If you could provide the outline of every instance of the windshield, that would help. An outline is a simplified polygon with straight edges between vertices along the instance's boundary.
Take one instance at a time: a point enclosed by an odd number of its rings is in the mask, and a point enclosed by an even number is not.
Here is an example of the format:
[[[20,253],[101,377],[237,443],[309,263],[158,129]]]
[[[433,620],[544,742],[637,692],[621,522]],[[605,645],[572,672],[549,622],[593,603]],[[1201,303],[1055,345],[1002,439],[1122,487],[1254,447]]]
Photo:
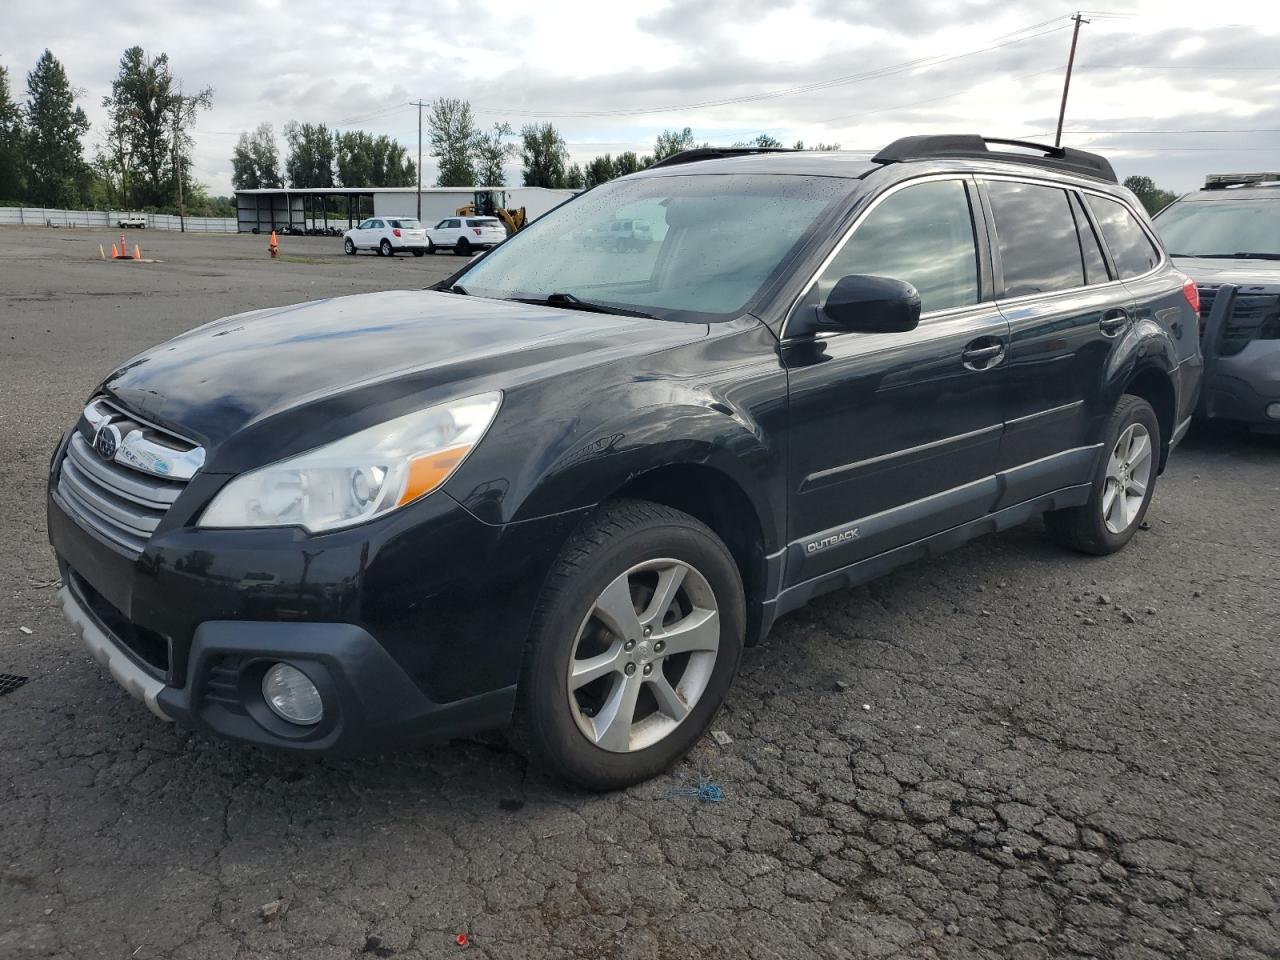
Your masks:
[[[489,297],[541,301],[558,294],[666,319],[704,322],[736,318],[786,265],[791,255],[829,205],[850,194],[856,183],[842,178],[766,175],[675,175],[615,181],[596,188],[536,220],[458,278],[468,294]]]
[[[1191,256],[1230,257],[1238,255],[1255,255],[1280,258],[1280,196],[1275,199],[1252,199],[1197,201],[1180,201],[1171,205],[1153,221],[1167,249],[1175,256]]]

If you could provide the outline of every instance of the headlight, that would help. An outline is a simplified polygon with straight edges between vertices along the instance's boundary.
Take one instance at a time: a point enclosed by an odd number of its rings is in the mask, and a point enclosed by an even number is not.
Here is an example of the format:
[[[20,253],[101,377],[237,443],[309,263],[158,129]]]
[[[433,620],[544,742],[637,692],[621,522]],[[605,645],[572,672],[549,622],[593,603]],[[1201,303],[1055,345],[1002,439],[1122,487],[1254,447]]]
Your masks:
[[[481,439],[498,409],[502,394],[494,392],[435,406],[391,420],[295,457],[241,475],[222,489],[198,521],[198,526],[225,528],[300,526],[314,533],[355,525],[419,499],[442,485]]]

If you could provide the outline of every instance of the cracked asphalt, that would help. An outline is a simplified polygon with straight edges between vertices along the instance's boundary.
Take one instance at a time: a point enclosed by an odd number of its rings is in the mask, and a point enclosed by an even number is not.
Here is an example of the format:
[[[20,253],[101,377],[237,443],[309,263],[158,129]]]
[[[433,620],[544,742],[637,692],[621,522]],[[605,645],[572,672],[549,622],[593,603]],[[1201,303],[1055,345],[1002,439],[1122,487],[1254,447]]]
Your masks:
[[[978,541],[940,560],[907,567],[865,588],[829,595],[779,623],[766,645],[747,652],[738,682],[716,725],[732,742],[705,741],[673,775],[610,797],[570,792],[491,737],[338,762],[280,755],[197,736],[158,721],[103,674],[60,619],[43,515],[43,480],[52,446],[109,365],[157,340],[225,313],[299,299],[430,283],[459,261],[341,257],[335,240],[282,239],[286,259],[265,260],[265,238],[130,234],[158,264],[95,263],[100,233],[7,229],[0,232],[0,671],[31,679],[0,699],[0,957],[167,958],[863,958],[1276,958],[1280,949],[1280,439],[1201,430],[1178,451],[1156,494],[1146,530],[1120,555],[1096,560],[1063,552],[1034,526]],[[722,789],[718,804],[684,794],[706,782]]]

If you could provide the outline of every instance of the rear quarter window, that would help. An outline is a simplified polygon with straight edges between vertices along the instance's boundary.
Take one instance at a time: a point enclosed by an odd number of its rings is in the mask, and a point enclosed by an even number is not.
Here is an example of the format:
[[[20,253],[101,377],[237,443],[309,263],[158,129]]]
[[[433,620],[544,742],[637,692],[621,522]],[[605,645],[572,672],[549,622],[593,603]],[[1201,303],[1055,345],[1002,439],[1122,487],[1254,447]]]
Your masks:
[[[1160,262],[1161,254],[1142,228],[1133,213],[1122,203],[1116,200],[1090,194],[1085,198],[1098,224],[1121,279],[1136,277],[1149,272]]]

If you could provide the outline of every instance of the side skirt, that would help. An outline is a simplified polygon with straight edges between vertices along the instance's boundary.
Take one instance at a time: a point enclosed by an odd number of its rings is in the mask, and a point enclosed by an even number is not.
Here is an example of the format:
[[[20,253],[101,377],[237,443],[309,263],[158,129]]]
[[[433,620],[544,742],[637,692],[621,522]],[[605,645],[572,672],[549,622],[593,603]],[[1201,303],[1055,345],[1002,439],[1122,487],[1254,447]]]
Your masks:
[[[942,555],[982,535],[1002,531],[1022,524],[1044,512],[1087,504],[1093,485],[1086,483],[1063,488],[999,510],[905,545],[862,560],[782,590],[774,601],[765,601],[761,637],[765,635],[776,618],[801,607],[817,596],[836,590],[854,587],[875,579],[905,564]]]

